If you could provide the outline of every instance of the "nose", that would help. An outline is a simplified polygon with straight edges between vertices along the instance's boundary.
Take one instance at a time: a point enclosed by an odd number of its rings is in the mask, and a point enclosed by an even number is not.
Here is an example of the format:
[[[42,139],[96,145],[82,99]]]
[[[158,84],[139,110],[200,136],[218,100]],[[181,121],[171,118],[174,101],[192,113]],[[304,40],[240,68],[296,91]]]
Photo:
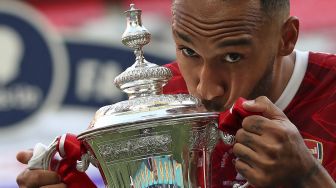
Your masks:
[[[225,90],[222,83],[221,76],[220,76],[218,71],[217,71],[216,67],[212,67],[204,66],[199,76],[199,82],[197,86],[196,91],[199,96],[201,99],[210,101],[217,97],[223,96],[225,92]]]

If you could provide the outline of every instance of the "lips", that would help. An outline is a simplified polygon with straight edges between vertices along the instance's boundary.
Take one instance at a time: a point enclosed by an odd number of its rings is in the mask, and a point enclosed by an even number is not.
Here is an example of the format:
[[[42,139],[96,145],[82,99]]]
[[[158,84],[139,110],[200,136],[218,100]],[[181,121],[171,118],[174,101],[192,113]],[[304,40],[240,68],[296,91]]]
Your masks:
[[[222,101],[223,101],[225,100],[220,101],[216,100],[202,100],[202,102],[206,109],[210,111],[215,111],[220,112],[218,111],[223,111],[225,110],[224,105]]]

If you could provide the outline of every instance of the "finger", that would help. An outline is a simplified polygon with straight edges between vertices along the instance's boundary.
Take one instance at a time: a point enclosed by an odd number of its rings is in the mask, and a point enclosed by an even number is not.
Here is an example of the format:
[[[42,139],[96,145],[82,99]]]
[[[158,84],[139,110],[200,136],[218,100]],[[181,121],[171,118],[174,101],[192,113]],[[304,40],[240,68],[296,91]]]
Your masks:
[[[27,187],[39,187],[47,185],[57,184],[61,183],[61,179],[59,175],[55,172],[46,170],[28,170],[28,169],[23,172],[17,177],[17,181],[18,185],[24,186]]]
[[[16,157],[18,161],[24,164],[27,164],[29,160],[30,160],[33,155],[33,151],[29,150],[25,151],[21,151],[17,153]]]
[[[261,136],[262,135],[263,135],[265,131],[269,126],[271,124],[270,120],[262,116],[252,115],[253,116],[249,116],[243,119],[242,126],[243,129],[251,133],[253,133]]]
[[[287,119],[284,113],[276,106],[266,97],[264,96],[260,96],[262,97],[259,97],[254,100],[250,100],[243,103],[243,106],[245,110],[252,112],[257,112],[262,113],[264,117],[271,119],[277,119],[282,120]]]
[[[260,181],[259,181],[261,174],[260,176],[260,171],[254,168],[252,168],[247,164],[243,161],[239,159],[236,159],[235,163],[235,167],[238,173],[239,173],[247,180],[250,185],[250,186],[247,187],[260,187],[258,186],[254,186],[259,184],[260,186]],[[264,186],[263,184],[262,186]]]
[[[256,172],[257,171],[250,166],[244,161],[240,159],[236,159],[235,162],[235,167],[238,173],[242,174],[240,175],[242,176],[250,182],[253,181],[255,181],[251,179],[253,178],[254,180],[253,176]]]
[[[43,186],[39,188],[66,188],[67,187],[66,184],[62,183],[61,184],[49,185]]]
[[[255,167],[259,157],[258,157],[257,153],[250,148],[240,143],[235,143],[233,147],[233,152],[236,157],[243,161],[251,167]]]
[[[236,134],[235,139],[236,137],[236,143],[239,143],[251,149],[256,152],[262,150],[260,146],[262,146],[262,141],[260,136],[256,134],[252,133],[249,132],[243,129],[239,129]]]

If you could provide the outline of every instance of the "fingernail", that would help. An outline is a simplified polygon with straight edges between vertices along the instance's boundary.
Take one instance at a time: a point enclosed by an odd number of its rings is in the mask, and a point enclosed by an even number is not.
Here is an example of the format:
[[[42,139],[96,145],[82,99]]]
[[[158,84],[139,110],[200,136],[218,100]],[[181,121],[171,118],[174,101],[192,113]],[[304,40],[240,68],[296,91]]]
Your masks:
[[[243,105],[253,106],[251,105],[255,104],[255,100],[248,100],[244,102]]]

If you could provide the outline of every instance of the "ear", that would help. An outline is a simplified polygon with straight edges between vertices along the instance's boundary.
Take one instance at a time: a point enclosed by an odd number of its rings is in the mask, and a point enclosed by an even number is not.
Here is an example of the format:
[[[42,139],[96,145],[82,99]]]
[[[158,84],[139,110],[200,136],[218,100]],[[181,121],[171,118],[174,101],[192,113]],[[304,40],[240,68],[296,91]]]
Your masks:
[[[285,23],[283,24],[282,29],[281,42],[280,51],[279,52],[281,56],[286,56],[292,53],[295,47],[296,43],[298,39],[299,31],[299,19],[296,17],[289,17]]]

